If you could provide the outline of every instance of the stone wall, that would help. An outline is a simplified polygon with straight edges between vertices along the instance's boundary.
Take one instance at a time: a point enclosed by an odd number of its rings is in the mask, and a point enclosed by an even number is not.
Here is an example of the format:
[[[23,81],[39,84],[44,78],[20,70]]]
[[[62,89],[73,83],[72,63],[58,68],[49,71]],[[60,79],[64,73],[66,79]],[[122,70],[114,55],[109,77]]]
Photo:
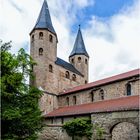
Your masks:
[[[56,125],[54,126],[49,126],[45,127],[43,131],[41,131],[43,132],[39,134],[39,138],[37,139],[42,140],[72,140],[71,137],[69,137],[65,131],[66,130],[63,130],[61,126]]]
[[[59,106],[64,107],[62,106],[67,106],[68,104],[66,98],[69,97],[69,106],[74,105],[73,100],[73,96],[76,96],[77,102],[76,104],[79,105],[79,104],[83,104],[99,101],[101,100],[100,91],[101,90],[105,91],[104,92],[104,100],[112,99],[122,97],[127,96],[126,86],[128,82],[129,84],[130,82],[132,89],[131,91],[132,95],[139,95],[140,86],[139,84],[140,80],[135,80],[133,81],[134,78],[130,78],[130,79],[119,81],[114,83],[108,84],[102,86],[94,87],[90,89],[84,90],[77,92],[69,94],[64,95],[60,95],[58,99],[58,102]],[[93,98],[93,102],[92,99],[92,97]],[[93,93],[93,97],[92,96]]]
[[[112,133],[112,140],[138,140],[138,130],[134,124],[126,122],[123,122],[118,124],[113,128]]]
[[[105,131],[103,138],[103,139],[108,140],[138,140],[139,118],[139,112],[137,111],[124,111],[120,112],[100,113],[92,114],[91,119],[93,124],[97,124],[102,127]],[[131,130],[133,129],[133,131],[132,131],[128,131]],[[132,132],[133,132],[133,136],[132,133]]]
[[[93,131],[93,133],[92,140],[133,140],[138,140],[139,119],[139,112],[137,111],[123,111],[119,112],[115,111],[117,112],[111,112],[99,113],[91,114],[91,118],[92,123],[95,125],[95,124],[104,129],[104,134],[102,138],[98,138],[95,131]],[[45,122],[48,126],[44,128],[44,130],[39,135],[39,140],[71,140],[73,139],[69,136],[68,135],[65,130],[62,129],[62,120],[61,116],[60,118],[52,118],[55,120],[47,119]],[[63,117],[64,121],[65,122],[70,120],[74,118],[75,117]],[[79,140],[85,140],[87,139],[83,137],[82,139],[76,138]],[[78,117],[90,117],[90,116],[75,116]]]

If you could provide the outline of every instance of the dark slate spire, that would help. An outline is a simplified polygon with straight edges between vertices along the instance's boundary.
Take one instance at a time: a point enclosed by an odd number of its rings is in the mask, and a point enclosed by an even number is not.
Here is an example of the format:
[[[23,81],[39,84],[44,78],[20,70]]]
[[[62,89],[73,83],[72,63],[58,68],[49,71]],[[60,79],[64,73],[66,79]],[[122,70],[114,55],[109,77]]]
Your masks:
[[[86,50],[82,35],[80,28],[80,24],[79,26],[79,28],[78,32],[74,46],[74,47],[69,57],[73,56],[74,55],[84,55],[88,57],[89,57],[89,56]]]
[[[44,0],[43,6],[42,7],[38,18],[35,26],[33,30],[36,29],[46,29],[55,34],[56,34],[56,33],[53,27],[50,15],[47,2],[45,1],[47,0]]]

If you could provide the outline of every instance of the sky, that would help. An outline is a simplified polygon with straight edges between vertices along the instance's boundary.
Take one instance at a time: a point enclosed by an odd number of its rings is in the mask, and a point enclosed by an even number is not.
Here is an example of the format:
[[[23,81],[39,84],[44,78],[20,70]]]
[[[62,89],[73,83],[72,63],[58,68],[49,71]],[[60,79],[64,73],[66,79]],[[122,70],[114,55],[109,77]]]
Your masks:
[[[77,33],[79,25],[80,24],[85,45],[90,57],[89,64],[89,82],[97,80],[111,76],[139,68],[140,60],[139,54],[140,50],[140,0],[47,0],[50,12],[53,25],[58,37],[58,48],[57,52],[59,57],[60,57],[66,61],[68,61],[68,57],[73,48]],[[44,0],[0,0],[0,38],[3,42],[12,41],[12,53],[17,53],[18,50],[23,47],[29,54],[30,46],[30,42],[29,33],[33,28],[35,24],[39,14],[42,5]]]

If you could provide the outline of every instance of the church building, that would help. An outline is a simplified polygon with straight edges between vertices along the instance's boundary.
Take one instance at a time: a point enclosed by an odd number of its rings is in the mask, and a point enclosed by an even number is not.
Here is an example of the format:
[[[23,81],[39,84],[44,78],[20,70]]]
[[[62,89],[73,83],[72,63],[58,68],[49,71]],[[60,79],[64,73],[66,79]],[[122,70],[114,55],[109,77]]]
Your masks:
[[[57,48],[58,38],[54,28],[52,22],[47,2],[48,1],[44,0],[39,16],[35,25],[30,33],[30,54],[33,59],[37,64],[33,67],[33,71],[35,79],[30,81],[32,85],[34,85],[43,91],[43,95],[40,100],[39,105],[45,119],[48,127],[44,129],[42,134],[40,135],[40,139],[45,140],[71,140],[71,138],[63,131],[62,127],[63,123],[69,120],[80,117],[85,117],[90,118],[92,123],[96,123],[100,125],[105,129],[105,133],[102,140],[138,140],[139,134],[138,120],[139,112],[139,93],[140,89],[139,85],[140,81],[139,76],[139,68],[125,73],[120,74],[96,81],[88,83],[89,60],[89,55],[86,49],[80,26],[77,32],[73,48],[69,56],[69,63],[57,56],[57,50],[62,48]]]

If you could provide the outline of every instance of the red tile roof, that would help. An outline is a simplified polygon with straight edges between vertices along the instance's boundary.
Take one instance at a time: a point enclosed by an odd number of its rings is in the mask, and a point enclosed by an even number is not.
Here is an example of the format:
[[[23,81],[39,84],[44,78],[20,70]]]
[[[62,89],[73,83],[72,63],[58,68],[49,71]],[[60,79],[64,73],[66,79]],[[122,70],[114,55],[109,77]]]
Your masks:
[[[115,111],[132,110],[138,110],[139,108],[139,96],[137,95],[135,96],[131,96],[118,98],[116,99],[100,101],[92,103],[85,104],[72,106],[59,108],[53,111],[48,114],[45,115],[45,117],[53,117],[68,116],[79,115],[95,113],[100,112],[106,112]]]
[[[137,69],[124,73],[117,75],[107,78],[93,82],[83,85],[74,87],[74,88],[69,89],[60,94],[60,96],[62,95],[71,93],[83,90],[92,88],[98,86],[109,84],[115,82],[125,79],[135,76],[139,75],[140,73],[140,69]]]

